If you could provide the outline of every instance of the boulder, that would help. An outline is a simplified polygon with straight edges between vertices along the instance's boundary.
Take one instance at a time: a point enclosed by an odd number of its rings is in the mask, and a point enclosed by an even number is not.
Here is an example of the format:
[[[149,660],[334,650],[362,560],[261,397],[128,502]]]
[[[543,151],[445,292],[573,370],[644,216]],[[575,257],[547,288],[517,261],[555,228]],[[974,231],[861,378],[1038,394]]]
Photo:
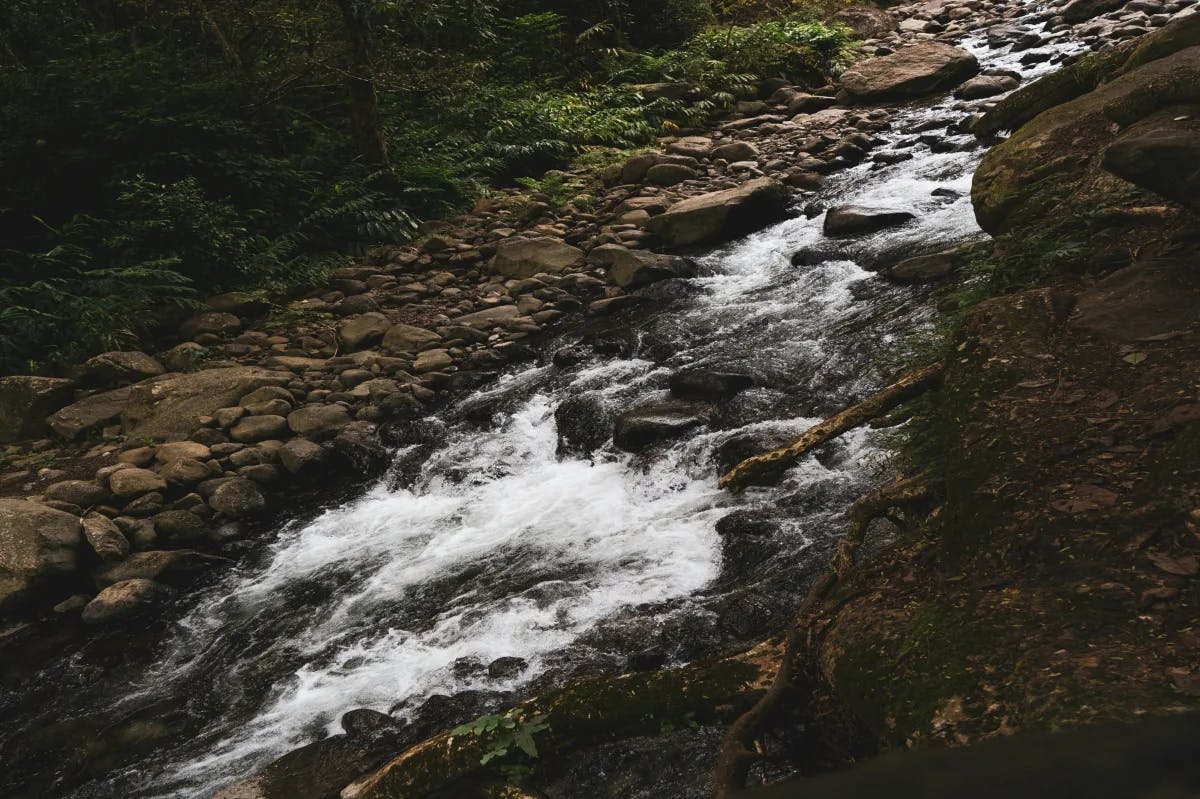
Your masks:
[[[855,101],[899,100],[918,97],[952,88],[975,75],[979,70],[978,59],[968,51],[945,43],[929,41],[909,46],[889,55],[866,59],[855,64],[841,75],[840,79],[843,90]]]
[[[280,415],[246,416],[235,423],[230,429],[230,438],[237,442],[244,443],[254,443],[262,441],[286,437],[289,430],[289,419]]]
[[[856,38],[860,40],[879,38],[897,29],[897,20],[887,9],[864,5],[855,5],[840,10],[833,17],[834,21],[848,26]]]
[[[132,620],[149,612],[158,607],[173,595],[173,591],[167,587],[147,579],[132,579],[116,583],[104,589],[83,609],[82,618],[85,623],[95,625],[110,624]]]
[[[47,423],[56,434],[67,440],[73,440],[88,432],[108,424],[117,422],[128,403],[133,388],[128,386],[91,395],[61,409],[47,418]]]
[[[502,327],[506,324],[522,316],[519,308],[515,305],[500,305],[495,307],[457,317],[453,321],[454,325],[471,328],[487,330],[498,326]]]
[[[845,236],[866,234],[905,224],[917,217],[911,212],[895,209],[883,209],[858,206],[844,206],[828,210],[824,222],[824,231],[827,236]]]
[[[85,383],[93,386],[112,387],[136,382],[163,374],[166,370],[156,359],[142,352],[136,351],[114,351],[95,356],[87,360],[83,365],[81,380]]]
[[[236,333],[243,325],[238,317],[230,313],[213,311],[199,314],[186,320],[180,327],[180,334],[186,339],[193,339],[202,335],[215,335],[222,336]]]
[[[663,213],[650,219],[646,226],[647,230],[657,236],[669,247],[686,247],[720,243],[758,230],[784,218],[789,197],[788,191],[784,185],[771,178],[758,178],[736,188],[706,194],[684,200],[673,205]]]
[[[182,441],[162,444],[154,450],[154,460],[166,464],[183,458],[201,460],[205,460],[211,457],[212,451],[208,446],[194,441]]]
[[[18,577],[33,578],[65,575],[74,572],[78,567],[84,540],[80,522],[76,516],[33,502],[17,499],[0,499],[0,569]]]
[[[338,453],[360,474],[369,476],[381,473],[387,468],[391,454],[380,438],[378,427],[373,423],[365,421],[355,421],[340,429],[332,442],[333,450]]]
[[[287,423],[294,434],[319,439],[331,436],[339,429],[352,421],[345,406],[334,404],[314,404],[297,409],[288,415]]]
[[[166,377],[134,386],[121,416],[124,432],[128,435],[144,438],[165,439],[185,439],[198,427],[200,417],[213,415],[218,409],[238,405],[240,399],[248,393],[263,386],[285,384],[292,378],[288,375],[252,366],[238,366],[206,370]]]
[[[920,283],[934,281],[950,275],[959,267],[963,259],[962,253],[958,251],[948,251],[926,255],[917,256],[900,261],[886,270],[887,275],[898,282],[905,283]]]
[[[971,100],[989,97],[1005,93],[1016,89],[1019,85],[1019,81],[1015,78],[1005,75],[986,75],[973,78],[960,85],[954,92],[955,96],[960,99]]]
[[[613,440],[616,447],[627,452],[639,452],[657,443],[674,438],[693,428],[709,423],[712,418],[712,408],[706,404],[681,402],[667,402],[636,409],[615,416]]]
[[[491,264],[492,271],[506,277],[519,279],[531,277],[539,273],[562,274],[582,269],[585,263],[584,252],[558,239],[547,237],[525,239],[509,239],[499,245]]]
[[[1164,119],[1159,126],[1130,131],[1120,137],[1104,151],[1102,159],[1103,168],[1123,179],[1200,213],[1200,126],[1193,119],[1177,119],[1173,117],[1169,122]]]
[[[48,431],[46,417],[71,402],[73,384],[71,380],[36,376],[0,376],[0,444],[40,437]]]
[[[696,170],[683,164],[661,163],[650,168],[646,173],[645,182],[651,185],[667,187],[676,185],[685,181],[695,179],[700,175]]]
[[[434,332],[423,328],[405,324],[398,324],[387,329],[383,337],[383,350],[391,354],[416,353],[423,349],[439,344],[442,340],[441,336]]]
[[[370,312],[345,318],[338,324],[338,333],[340,339],[349,351],[355,351],[366,345],[379,340],[386,334],[393,325],[386,315],[378,312]]]
[[[280,449],[278,453],[281,464],[292,474],[299,474],[307,472],[318,466],[325,460],[328,453],[322,446],[300,436],[288,442]]]
[[[663,255],[644,250],[632,250],[619,245],[605,245],[592,251],[589,257],[590,262],[607,268],[609,280],[622,288],[635,289],[667,278],[686,278],[695,277],[697,264],[689,259],[668,255]]]
[[[1063,8],[1062,15],[1064,22],[1072,25],[1087,21],[1123,6],[1127,0],[1072,0]]]
[[[164,511],[155,515],[153,521],[159,538],[169,546],[193,546],[208,540],[212,533],[212,527],[198,515],[188,510],[177,509]]]
[[[82,508],[87,508],[106,503],[109,497],[108,489],[92,481],[72,480],[67,480],[48,485],[45,491],[46,498],[58,502],[64,502]]]
[[[724,401],[753,386],[755,381],[751,376],[739,373],[723,372],[700,369],[689,369],[672,374],[669,380],[671,395],[679,399],[712,402]]]
[[[565,398],[555,410],[558,443],[557,448],[559,454],[576,454],[587,456],[602,446],[612,437],[614,414],[600,392],[590,392]]]
[[[97,588],[103,589],[113,584],[132,579],[145,579],[168,585],[184,585],[217,566],[232,563],[229,559],[208,555],[189,549],[174,550],[157,550],[135,553],[117,563],[107,564],[95,570],[92,576]]]
[[[163,477],[152,471],[135,467],[123,469],[112,473],[108,478],[110,491],[120,500],[129,500],[149,493],[162,491],[166,489],[167,485]]]
[[[266,499],[254,482],[240,477],[223,482],[213,493],[207,502],[212,509],[223,516],[234,519],[255,515],[266,508]]]
[[[723,159],[729,163],[744,161],[756,161],[759,156],[759,149],[749,142],[737,141],[715,147],[710,154],[713,159]]]
[[[120,561],[130,554],[130,544],[121,531],[113,521],[103,515],[92,512],[83,517],[81,524],[85,538],[99,557],[106,562]]]

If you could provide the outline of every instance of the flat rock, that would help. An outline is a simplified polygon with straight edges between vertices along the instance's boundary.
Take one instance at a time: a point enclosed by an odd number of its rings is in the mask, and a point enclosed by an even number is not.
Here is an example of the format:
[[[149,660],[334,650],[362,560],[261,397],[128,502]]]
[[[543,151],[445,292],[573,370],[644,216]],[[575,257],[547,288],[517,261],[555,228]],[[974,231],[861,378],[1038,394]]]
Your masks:
[[[404,324],[397,324],[386,330],[383,336],[383,350],[391,354],[415,353],[441,342],[441,336],[434,332],[420,327]]]
[[[842,89],[856,101],[865,101],[914,98],[952,88],[979,72],[979,62],[969,51],[944,43],[931,41],[909,46],[889,55],[866,59],[853,65],[840,76]]]
[[[684,200],[673,205],[663,213],[650,219],[646,226],[647,230],[657,236],[669,247],[687,247],[724,242],[758,230],[784,218],[790,193],[783,184],[771,178],[758,178],[735,188],[706,194]]]
[[[584,252],[558,239],[547,237],[527,239],[512,239],[502,242],[498,247],[491,264],[492,271],[503,276],[520,279],[531,277],[539,273],[561,274],[582,269],[585,263]]]
[[[85,623],[95,625],[116,623],[130,620],[148,613],[169,599],[174,593],[167,587],[147,579],[131,579],[114,584],[104,589],[83,609],[82,618]]]
[[[236,405],[243,396],[253,390],[266,385],[284,385],[290,376],[258,367],[240,366],[206,370],[166,377],[134,386],[121,417],[125,433],[132,436],[167,440],[187,438],[199,425],[199,417],[212,415],[219,409]]]
[[[49,416],[46,421],[52,430],[64,439],[73,440],[90,431],[111,423],[118,421],[128,402],[133,388],[128,386],[91,395],[69,405]]]

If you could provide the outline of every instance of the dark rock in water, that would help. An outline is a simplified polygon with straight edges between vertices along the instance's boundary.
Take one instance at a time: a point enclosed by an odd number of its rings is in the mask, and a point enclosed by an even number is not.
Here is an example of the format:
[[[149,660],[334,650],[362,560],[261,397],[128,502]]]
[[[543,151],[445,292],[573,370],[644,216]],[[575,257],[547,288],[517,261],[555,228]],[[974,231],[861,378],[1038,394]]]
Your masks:
[[[487,667],[487,673],[490,678],[497,680],[506,680],[516,678],[527,668],[528,662],[523,658],[511,656],[494,659]]]
[[[735,373],[695,369],[678,372],[670,376],[669,385],[671,394],[679,399],[718,402],[726,400],[740,392],[753,386],[755,381],[750,375]]]
[[[270,764],[253,777],[217,792],[211,799],[336,799],[345,786],[381,765],[397,748],[395,741],[348,735],[332,736],[291,751]]]
[[[712,418],[712,408],[706,404],[683,402],[669,402],[635,409],[618,415],[615,420],[613,440],[617,448],[630,452],[638,452],[656,443],[678,437],[686,431],[709,423]]]
[[[769,450],[780,444],[777,439],[761,433],[743,433],[731,437],[717,447],[713,457],[721,473],[727,472],[745,459]]]
[[[552,362],[556,367],[563,368],[567,368],[577,365],[586,361],[591,357],[592,350],[587,347],[580,345],[565,347],[555,351],[552,357]]]
[[[567,398],[554,410],[558,434],[558,454],[577,454],[586,456],[604,445],[612,436],[614,413],[600,393],[586,393]]]
[[[630,671],[636,672],[653,671],[663,668],[669,661],[669,654],[661,648],[650,648],[627,656],[627,666]]]
[[[382,473],[387,467],[390,459],[388,451],[381,440],[377,426],[373,423],[362,421],[354,421],[339,430],[333,441],[333,449],[342,456],[357,474],[368,476],[374,476]]]
[[[992,76],[979,76],[964,83],[955,90],[955,97],[968,100],[985,98],[1011,91],[1017,88],[1020,81],[1008,75],[998,76]]]
[[[824,232],[830,236],[845,236],[869,233],[905,224],[916,218],[912,212],[890,209],[880,209],[857,206],[845,206],[828,210],[824,224]]]
[[[1091,19],[1118,8],[1124,4],[1127,0],[1073,0],[1062,10],[1062,19],[1069,24],[1077,24]]]
[[[1188,128],[1150,130],[1122,137],[1104,152],[1103,165],[1106,170],[1128,181],[1200,212],[1200,131],[1193,122]]]
[[[345,712],[340,719],[340,725],[345,732],[352,737],[361,738],[380,738],[384,737],[397,738],[404,734],[407,724],[379,711],[366,708],[360,708]]]

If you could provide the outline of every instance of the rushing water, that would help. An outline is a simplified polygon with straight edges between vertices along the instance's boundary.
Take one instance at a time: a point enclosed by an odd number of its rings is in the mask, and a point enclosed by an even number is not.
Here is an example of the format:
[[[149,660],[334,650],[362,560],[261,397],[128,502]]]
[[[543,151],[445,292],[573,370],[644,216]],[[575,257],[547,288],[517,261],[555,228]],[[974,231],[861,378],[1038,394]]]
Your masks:
[[[889,166],[865,164],[833,177],[821,201],[914,209],[916,223],[835,247],[817,267],[792,266],[794,251],[832,246],[821,234],[821,218],[798,216],[702,258],[703,274],[655,314],[564,333],[561,346],[609,335],[625,342],[625,357],[594,356],[576,367],[532,366],[511,373],[427,423],[425,444],[397,451],[397,472],[343,504],[287,526],[264,553],[198,593],[156,644],[155,661],[113,668],[84,650],[41,671],[30,684],[58,686],[39,709],[12,693],[0,707],[20,710],[8,743],[24,734],[53,752],[58,734],[127,740],[131,729],[154,731],[147,751],[87,765],[46,763],[46,771],[59,771],[72,796],[196,797],[245,776],[284,751],[335,731],[341,713],[360,706],[404,714],[428,696],[472,689],[520,691],[534,681],[621,666],[633,638],[681,661],[779,627],[788,610],[739,632],[738,597],[775,594],[837,534],[844,509],[874,478],[879,451],[871,433],[857,432],[791,471],[782,490],[733,498],[716,490],[714,453],[737,438],[779,439],[880,383],[888,371],[886,354],[929,319],[927,291],[891,285],[860,266],[877,253],[923,253],[979,235],[967,195],[979,150],[935,154],[906,132],[962,117],[962,106],[949,99],[899,112],[882,148],[914,153],[914,159]],[[603,448],[587,458],[559,455],[554,409],[566,399],[587,395],[612,408],[625,409],[664,399],[667,375],[684,366],[750,372],[759,383],[724,410],[718,423],[644,459]],[[737,507],[781,516],[773,550],[750,579],[722,579],[722,545],[713,525]],[[501,679],[459,665],[473,658],[485,663],[502,656],[521,657],[527,666]],[[969,43],[983,60],[1015,68],[1015,56],[996,57],[980,40]],[[780,515],[778,496],[798,498]],[[22,795],[51,796],[48,786]]]

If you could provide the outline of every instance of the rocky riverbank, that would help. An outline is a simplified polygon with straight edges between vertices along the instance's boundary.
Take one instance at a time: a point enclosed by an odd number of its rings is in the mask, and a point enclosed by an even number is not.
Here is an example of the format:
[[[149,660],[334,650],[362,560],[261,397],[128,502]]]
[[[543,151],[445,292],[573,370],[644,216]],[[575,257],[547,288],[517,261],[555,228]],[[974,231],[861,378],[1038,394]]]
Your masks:
[[[1072,284],[996,301],[977,310],[940,397],[963,403],[932,418],[963,427],[961,441],[990,442],[986,464],[960,451],[971,485],[942,474],[946,503],[936,517],[975,531],[972,556],[999,522],[970,515],[980,487],[1024,483],[1037,463],[1053,496],[1023,496],[1029,510],[1005,510],[1019,531],[1044,523],[1040,502],[1073,520],[1048,543],[1057,553],[1078,531],[1080,560],[1090,571],[1065,594],[1045,594],[1046,576],[1059,574],[1038,547],[995,567],[953,552],[947,562],[928,540],[896,550],[851,579],[829,622],[820,664],[830,703],[846,708],[879,740],[912,741],[931,736],[961,743],[1011,727],[1087,719],[1073,693],[1038,716],[1012,676],[996,677],[990,705],[971,675],[1000,668],[996,646],[1017,646],[1001,629],[1023,635],[1069,604],[1076,625],[1100,624],[1088,601],[1111,596],[1172,632],[1147,649],[1122,631],[1106,650],[1120,661],[1136,649],[1146,669],[1088,672],[1088,691],[1101,682],[1114,709],[1168,709],[1195,681],[1184,621],[1194,567],[1187,516],[1157,526],[1171,531],[1133,577],[1088,524],[1098,510],[1115,525],[1122,492],[1155,494],[1164,477],[1157,443],[1190,425],[1184,364],[1193,362],[1186,237],[1192,177],[1168,166],[1178,148],[1192,146],[1193,82],[1182,78],[1162,89],[1155,70],[1190,75],[1197,43],[1187,24],[1081,62],[1000,102],[989,99],[1015,89],[1020,74],[984,68],[961,41],[978,32],[985,47],[1022,53],[1021,64],[1056,63],[1079,50],[1143,36],[1191,5],[1137,0],[1121,5],[1080,0],[1034,12],[1021,5],[968,0],[841,12],[864,38],[862,58],[834,84],[805,87],[772,82],[715,131],[691,131],[611,167],[570,174],[581,196],[557,209],[547,195],[512,193],[481,201],[469,215],[428,226],[418,245],[374,252],[370,263],[341,270],[327,290],[270,313],[242,296],[213,297],[209,311],[181,324],[180,343],[162,352],[102,354],[65,378],[0,378],[0,434],[7,442],[0,494],[0,606],[16,620],[5,633],[10,643],[39,630],[22,619],[80,614],[88,625],[124,624],[144,616],[245,547],[257,524],[308,486],[381,473],[406,423],[519,360],[538,358],[541,337],[586,317],[639,312],[697,269],[687,255],[764,227],[799,207],[848,252],[899,280],[943,278],[962,267],[962,253],[857,253],[855,237],[912,221],[912,209],[823,206],[821,188],[826,176],[863,163],[885,165],[912,153],[876,150],[905,101],[952,90],[961,102],[957,114],[926,131],[905,131],[910,146],[945,152],[981,147],[975,135],[1021,127],[1030,108],[1049,111],[988,157],[975,186],[980,220],[992,234],[1029,229],[1065,196],[1074,215],[1121,222],[1119,234],[1089,253]],[[345,723],[348,737],[292,757],[227,796],[330,796],[402,747],[386,720],[361,713]],[[668,406],[626,409],[603,434],[633,452],[701,426],[713,400],[739,390],[737,375],[680,374]],[[1028,686],[1065,650],[1091,671],[1096,641],[1067,626],[1036,644],[1018,672]],[[1172,235],[1178,249],[1157,253],[1173,262],[1116,263],[1112,256]],[[995,419],[1033,419],[1022,403],[1058,408],[1071,425],[996,425]],[[1129,367],[1129,384],[1109,403],[1107,346]],[[1094,417],[1074,411],[1095,399],[1104,427],[1095,450],[1064,450],[1068,441],[1090,440]],[[1151,539],[1134,532],[1148,505],[1130,500],[1123,526],[1142,551]],[[961,632],[983,621],[998,629],[971,653]],[[1192,483],[1179,481],[1169,507],[1197,508]],[[1132,284],[1147,306],[1135,310],[1110,302]],[[761,686],[762,675],[738,672],[738,696]],[[820,263],[843,251],[801,251],[796,264]],[[1145,444],[1126,442],[1119,431],[1148,422]],[[1014,576],[1032,560],[1043,572],[1026,585]],[[1113,314],[1146,323],[1110,334]],[[1134,684],[1155,686],[1119,704],[1114,696]],[[1071,474],[1055,460],[1074,456],[1085,473]],[[543,775],[564,791],[580,776]],[[1007,383],[976,383],[994,365]],[[1086,319],[1061,333],[1072,306]],[[1038,618],[992,614],[1018,606]],[[1034,184],[1048,193],[1031,199],[1021,193]],[[1093,282],[1118,265],[1135,269]],[[722,719],[701,705],[685,712]],[[965,579],[971,592],[943,591]]]

